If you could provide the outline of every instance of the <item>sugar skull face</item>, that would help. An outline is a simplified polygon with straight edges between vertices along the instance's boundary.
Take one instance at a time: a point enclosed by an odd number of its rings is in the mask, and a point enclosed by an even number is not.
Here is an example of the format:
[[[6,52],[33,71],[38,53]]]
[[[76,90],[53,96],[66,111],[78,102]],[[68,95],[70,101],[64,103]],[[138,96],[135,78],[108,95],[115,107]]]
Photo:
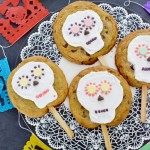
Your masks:
[[[80,79],[77,90],[77,96],[79,101],[83,107],[89,111],[89,115],[92,122],[98,123],[102,124],[109,123],[115,118],[115,109],[119,106],[122,101],[123,97],[123,89],[121,85],[120,84],[120,80],[118,80],[115,76],[111,74],[106,71],[102,71],[98,72],[92,72],[86,75],[82,78]]]
[[[101,32],[103,28],[103,24],[98,14],[91,10],[86,10],[84,11],[78,11],[68,16],[63,25],[62,30],[63,36],[64,38],[71,46],[78,47],[80,46],[84,48],[87,53],[92,54],[93,54],[103,48],[104,44],[104,43],[100,35]]]
[[[146,82],[150,83],[150,36],[148,35],[144,35],[142,36],[138,36],[132,40],[128,47],[128,60],[134,67],[134,71],[135,77],[137,80]]]
[[[16,72],[15,73],[12,80],[12,86],[15,92],[19,95],[25,99],[27,99],[33,101],[39,108],[43,108],[49,103],[57,99],[57,94],[53,87],[54,80],[54,76],[53,72],[50,67],[46,64],[42,62],[28,62],[23,66]]]

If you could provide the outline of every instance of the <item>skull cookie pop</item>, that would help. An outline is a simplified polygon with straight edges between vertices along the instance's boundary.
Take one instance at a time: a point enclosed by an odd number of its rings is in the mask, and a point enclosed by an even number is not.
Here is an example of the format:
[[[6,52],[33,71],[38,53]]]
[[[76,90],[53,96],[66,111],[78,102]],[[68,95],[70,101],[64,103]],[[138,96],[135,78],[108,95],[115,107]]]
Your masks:
[[[107,67],[101,66],[96,66],[98,67],[94,67],[86,69],[80,72],[73,80],[70,85],[69,92],[69,98],[71,111],[73,115],[79,123],[83,126],[87,128],[95,128],[99,126],[103,127],[102,125],[112,126],[116,126],[120,124],[127,116],[129,112],[132,100],[132,96],[130,88],[128,84],[124,78],[116,71]]]
[[[65,99],[67,95],[68,91],[68,87],[66,79],[63,73],[56,64],[55,64],[50,60],[46,58],[38,56],[34,56],[24,60],[23,62],[19,64],[17,68],[13,70],[8,79],[8,92],[10,99],[15,107],[22,113],[32,118],[39,117],[43,116],[45,114],[49,111],[53,114],[56,119],[68,134],[71,138],[73,135],[73,133],[64,121],[59,115],[57,111],[55,110],[54,106],[56,106],[62,103]]]
[[[91,64],[95,63],[98,59],[99,56],[102,56],[106,54],[112,49],[115,44],[117,36],[117,26],[115,21],[111,15],[106,12],[94,3],[81,1],[77,1],[67,6],[63,9],[60,12],[54,22],[53,27],[53,34],[55,42],[62,55],[69,60],[78,64]]]
[[[86,69],[80,72],[73,80],[70,86],[69,91],[69,95],[71,112],[72,112],[74,116],[81,125],[88,128],[95,128],[99,126],[99,124],[105,124],[109,126],[116,126],[120,124],[126,117],[130,109],[131,102],[132,98],[130,88],[129,86],[123,77],[116,71],[107,67],[101,66],[96,66],[98,67],[94,67]]]
[[[146,119],[146,109],[147,91],[147,87],[150,87],[150,29],[146,29],[144,30],[139,30],[129,34],[120,42],[117,48],[116,55],[116,66],[117,66],[120,73],[121,73],[131,86],[138,87],[142,87],[142,94],[141,113],[141,121],[144,123]]]

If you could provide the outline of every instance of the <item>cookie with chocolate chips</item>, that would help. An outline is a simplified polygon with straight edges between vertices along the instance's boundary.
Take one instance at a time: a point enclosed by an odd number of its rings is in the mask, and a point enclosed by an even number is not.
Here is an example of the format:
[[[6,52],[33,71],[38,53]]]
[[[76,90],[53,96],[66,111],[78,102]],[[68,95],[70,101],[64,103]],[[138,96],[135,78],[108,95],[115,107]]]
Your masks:
[[[8,79],[7,85],[8,89],[8,94],[10,99],[14,106],[15,107],[22,113],[32,118],[38,117],[42,116],[48,112],[48,107],[51,106],[56,106],[61,104],[65,99],[68,93],[68,85],[65,77],[63,73],[59,67],[54,63],[50,60],[44,57],[39,56],[35,56],[26,59],[19,64],[11,73]]]
[[[117,30],[117,26],[116,22],[112,16],[106,12],[101,8],[92,2],[78,1],[67,6],[59,12],[59,13],[53,24],[53,33],[54,39],[58,49],[59,49],[63,56],[69,60],[78,64],[92,64],[97,61],[98,57],[106,54],[112,49],[115,44],[117,36],[118,31]]]
[[[84,70],[79,73],[72,81],[69,88],[69,98],[70,108],[72,113],[75,118],[79,123],[81,125],[87,128],[95,128],[99,126],[101,124],[105,124],[109,126],[116,126],[120,124],[127,116],[129,112],[131,106],[132,100],[132,94],[130,88],[130,87],[126,81],[118,72],[113,69],[107,67],[101,66],[95,66],[97,67],[92,67]]]
[[[133,32],[128,35],[123,39],[122,39],[117,48],[115,59],[116,65],[119,71],[131,86],[138,87],[142,87],[142,85],[147,85],[145,86],[150,87],[150,44],[150,29],[145,29],[143,30],[138,30]]]

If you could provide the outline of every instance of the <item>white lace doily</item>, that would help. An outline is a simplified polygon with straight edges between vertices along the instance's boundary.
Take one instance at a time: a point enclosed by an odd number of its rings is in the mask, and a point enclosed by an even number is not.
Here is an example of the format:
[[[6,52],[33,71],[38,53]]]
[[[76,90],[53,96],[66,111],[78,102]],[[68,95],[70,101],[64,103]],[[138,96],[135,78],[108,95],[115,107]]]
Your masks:
[[[49,113],[44,116],[40,118],[33,119],[26,116],[25,117],[26,122],[32,127],[36,134],[39,138],[47,141],[50,147],[55,149],[72,150],[104,150],[105,146],[103,136],[101,132],[101,128],[93,129],[94,130],[87,129],[79,125],[71,114],[68,108],[65,104],[62,104],[57,110],[70,127],[74,132],[76,136],[72,139],[69,139],[67,135],[63,130],[58,124],[51,114]],[[150,118],[150,105],[149,100],[147,106],[147,124],[141,124],[140,117],[140,112],[141,90],[137,88],[134,97],[134,101],[132,107],[128,116],[119,126],[115,127],[108,127],[109,132],[111,139],[112,146],[114,150],[120,150],[139,149],[143,145],[145,140],[150,140],[150,134]],[[52,24],[58,13],[54,13],[51,17],[49,21],[45,21],[41,23],[38,29],[38,32],[33,33],[28,40],[28,45],[22,49],[21,56],[22,60],[31,56],[37,55],[41,55],[52,59],[55,63],[59,64],[62,58],[62,57],[57,48],[54,41],[52,34]],[[119,31],[117,42],[116,44],[129,33],[135,30],[149,28],[150,24],[144,23],[140,16],[133,14],[129,14],[124,8],[120,7],[113,7],[110,5],[104,3],[99,5],[101,7],[106,11],[112,15],[113,15],[117,22]],[[148,94],[148,98],[150,98],[150,94]]]

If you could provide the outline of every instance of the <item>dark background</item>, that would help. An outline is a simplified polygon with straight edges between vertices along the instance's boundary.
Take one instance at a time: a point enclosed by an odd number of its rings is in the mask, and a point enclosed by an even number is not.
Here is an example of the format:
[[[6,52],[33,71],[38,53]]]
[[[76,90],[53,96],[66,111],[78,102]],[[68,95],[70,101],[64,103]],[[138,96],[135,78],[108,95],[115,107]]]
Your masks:
[[[21,150],[25,144],[28,139],[29,141],[29,138],[31,134],[27,131],[20,128],[18,122],[18,112],[14,109],[13,109],[3,113],[0,113],[0,150]],[[15,67],[20,60],[20,52],[22,48],[25,44],[26,43],[26,39],[30,34],[32,31],[32,30],[29,32],[16,43],[12,46],[9,48],[5,49],[6,57],[7,55],[10,66],[11,69],[15,68]],[[68,0],[41,0],[42,3],[49,11],[53,12],[58,10],[68,4]],[[148,22],[150,22],[150,17],[148,13],[143,9],[137,5],[132,3],[127,8],[138,14]],[[107,3],[106,2],[114,4],[121,6],[124,4],[125,0],[98,0],[96,1],[103,2]],[[0,45],[7,46],[9,46],[9,44],[0,34]],[[143,5],[144,4],[148,1],[146,0],[133,0]],[[2,58],[3,57],[2,52],[0,49],[0,58]],[[2,1],[4,0],[0,0],[0,4]],[[71,0],[72,3],[75,0]],[[23,122],[22,123],[24,126]]]

